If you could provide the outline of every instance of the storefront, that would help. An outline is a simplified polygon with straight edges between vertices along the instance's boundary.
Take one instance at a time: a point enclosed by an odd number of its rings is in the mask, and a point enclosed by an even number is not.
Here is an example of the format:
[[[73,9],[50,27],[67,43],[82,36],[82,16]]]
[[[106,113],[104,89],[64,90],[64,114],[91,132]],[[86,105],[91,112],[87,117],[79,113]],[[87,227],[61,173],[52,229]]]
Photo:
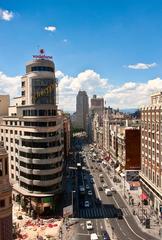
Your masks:
[[[162,194],[161,194],[154,188],[147,183],[146,180],[142,179],[141,180],[141,184],[142,192],[146,195],[148,196],[148,204],[152,207],[159,217],[162,215],[161,210],[162,210],[160,206],[162,205]]]

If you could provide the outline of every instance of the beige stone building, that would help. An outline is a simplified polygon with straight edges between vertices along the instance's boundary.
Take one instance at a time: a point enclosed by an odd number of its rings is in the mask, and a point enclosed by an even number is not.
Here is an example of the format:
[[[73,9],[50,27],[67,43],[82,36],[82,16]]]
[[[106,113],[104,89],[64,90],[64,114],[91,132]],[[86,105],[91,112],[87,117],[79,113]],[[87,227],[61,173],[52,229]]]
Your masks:
[[[7,116],[8,114],[8,109],[10,102],[10,100],[9,95],[0,95],[0,116]]]
[[[15,99],[15,105],[9,108],[9,116],[3,118],[0,128],[0,136],[8,153],[10,170],[9,169],[9,174],[15,195],[19,195],[25,202],[30,211],[32,207],[37,213],[48,212],[56,208],[59,203],[59,195],[62,191],[63,163],[64,156],[63,151],[63,142],[62,138],[63,132],[63,116],[58,113],[56,102],[56,88],[55,67],[53,61],[40,55],[38,56],[26,65],[26,73],[21,79],[21,98]]]
[[[159,216],[161,216],[160,206],[162,205],[162,148],[162,141],[161,143],[162,135],[162,91],[151,96],[151,104],[146,106],[142,107],[141,112],[141,165],[141,171],[140,175],[142,184],[143,193],[146,194],[150,203],[154,208]]]
[[[12,190],[11,186],[9,182],[8,167],[8,156],[6,151],[3,146],[3,144],[4,143],[0,142],[0,239],[3,240],[12,240]]]

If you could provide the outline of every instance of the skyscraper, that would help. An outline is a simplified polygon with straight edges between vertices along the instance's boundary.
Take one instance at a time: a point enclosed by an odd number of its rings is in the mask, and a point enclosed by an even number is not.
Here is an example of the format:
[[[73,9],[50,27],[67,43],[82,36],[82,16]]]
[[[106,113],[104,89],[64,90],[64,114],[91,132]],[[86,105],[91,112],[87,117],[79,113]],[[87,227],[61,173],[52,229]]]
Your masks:
[[[62,115],[58,114],[56,102],[56,88],[55,67],[51,57],[46,56],[41,51],[39,56],[33,56],[33,60],[26,65],[26,74],[21,79],[21,97],[17,101],[16,105],[9,108],[9,117],[4,117],[1,127],[1,139],[4,143],[9,155],[10,174],[10,178],[13,185],[14,194],[19,196],[26,203],[27,207],[32,208],[40,214],[56,207],[58,195],[62,190],[63,150],[62,136],[63,126],[63,122]]]
[[[86,130],[88,117],[89,108],[88,97],[86,91],[79,91],[77,95],[76,108],[76,114],[77,124],[78,128],[80,128],[84,130]]]

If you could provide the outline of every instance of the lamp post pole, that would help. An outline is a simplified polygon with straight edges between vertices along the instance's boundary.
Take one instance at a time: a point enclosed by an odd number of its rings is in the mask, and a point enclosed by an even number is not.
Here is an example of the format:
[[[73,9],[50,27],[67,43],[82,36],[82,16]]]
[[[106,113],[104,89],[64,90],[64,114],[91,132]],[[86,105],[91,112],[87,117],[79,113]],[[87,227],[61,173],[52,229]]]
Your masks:
[[[125,176],[123,176],[124,185],[123,190],[123,194],[125,199]]]
[[[73,204],[74,206],[73,201],[73,194],[77,191],[72,191],[72,216],[72,218],[74,214],[73,213],[74,213]]]

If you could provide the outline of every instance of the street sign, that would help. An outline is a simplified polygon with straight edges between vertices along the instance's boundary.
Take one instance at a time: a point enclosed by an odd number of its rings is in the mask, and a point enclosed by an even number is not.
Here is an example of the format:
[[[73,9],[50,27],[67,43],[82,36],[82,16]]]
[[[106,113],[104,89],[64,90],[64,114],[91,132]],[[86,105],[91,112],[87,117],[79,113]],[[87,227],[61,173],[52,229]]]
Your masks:
[[[73,213],[72,205],[70,205],[68,206],[63,208],[63,217],[67,217],[72,215]]]

